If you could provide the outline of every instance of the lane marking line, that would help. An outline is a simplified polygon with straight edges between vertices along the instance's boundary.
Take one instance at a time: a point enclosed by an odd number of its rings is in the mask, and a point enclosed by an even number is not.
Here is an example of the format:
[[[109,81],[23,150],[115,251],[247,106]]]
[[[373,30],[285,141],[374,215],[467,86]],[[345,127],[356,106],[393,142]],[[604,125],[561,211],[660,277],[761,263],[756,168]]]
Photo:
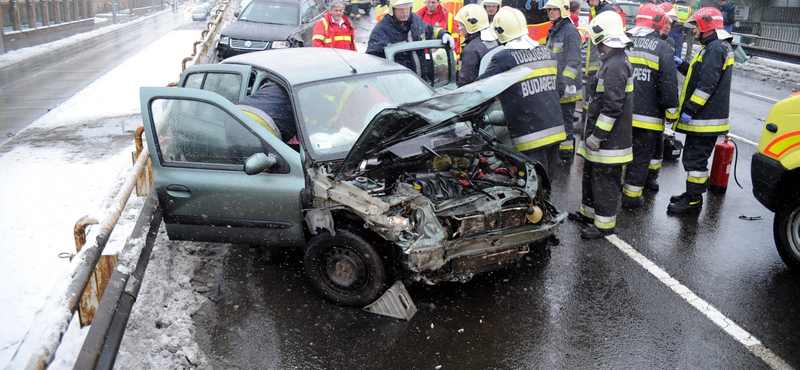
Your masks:
[[[605,237],[606,239],[668,287],[727,333],[774,370],[793,370],[789,364],[763,345],[760,341],[737,324],[725,316],[710,304],[695,294],[691,290],[669,275],[669,274],[614,234]]]
[[[733,90],[731,91],[737,94],[747,96],[755,99],[764,101],[770,103],[774,103],[772,104],[779,102],[780,100],[757,94],[740,90]]]

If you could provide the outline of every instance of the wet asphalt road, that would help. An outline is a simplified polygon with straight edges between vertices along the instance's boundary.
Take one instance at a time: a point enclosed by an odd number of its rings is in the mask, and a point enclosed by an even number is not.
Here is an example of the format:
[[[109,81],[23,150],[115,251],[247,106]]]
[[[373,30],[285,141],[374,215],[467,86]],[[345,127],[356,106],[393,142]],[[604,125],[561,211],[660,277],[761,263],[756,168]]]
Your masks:
[[[719,312],[711,317],[738,325],[774,355],[772,366],[800,368],[800,324],[797,319],[800,299],[800,274],[792,274],[781,262],[772,240],[772,215],[752,197],[749,168],[755,146],[739,141],[738,189],[732,178],[726,195],[708,194],[702,213],[691,216],[672,216],[665,213],[669,196],[682,192],[685,175],[678,161],[665,161],[660,179],[661,192],[647,192],[645,206],[637,211],[621,210],[616,233],[622,243],[609,240],[583,241],[579,236],[580,225],[568,221],[556,232],[562,243],[552,249],[550,258],[527,258],[519,268],[480,275],[468,283],[407,287],[420,310],[410,322],[373,315],[355,308],[339,307],[321,299],[306,280],[299,255],[284,251],[265,262],[258,248],[230,245],[219,270],[209,268],[198,273],[197,284],[216,283],[209,300],[195,316],[198,343],[217,369],[336,369],[340,368],[385,369],[767,369],[771,366],[623,251],[627,244],[685,288]],[[732,133],[756,143],[769,108],[796,88],[736,72],[732,97]],[[4,115],[22,111],[43,114],[51,98],[67,99],[70,92],[47,93],[43,87],[21,90],[13,100],[7,89],[16,85],[3,70],[1,80]],[[571,166],[560,167],[553,180],[553,201],[561,210],[572,211],[579,206],[581,160],[577,158]],[[84,57],[97,62],[59,80],[77,91],[94,78],[84,72],[102,73],[115,65],[115,61],[98,62],[100,48],[88,48]],[[21,69],[17,73],[34,75],[57,69],[61,59],[34,62],[42,69]],[[358,41],[366,41],[370,25],[362,20],[356,25]],[[739,220],[740,215],[764,217],[756,221]],[[3,133],[23,127],[2,128]]]

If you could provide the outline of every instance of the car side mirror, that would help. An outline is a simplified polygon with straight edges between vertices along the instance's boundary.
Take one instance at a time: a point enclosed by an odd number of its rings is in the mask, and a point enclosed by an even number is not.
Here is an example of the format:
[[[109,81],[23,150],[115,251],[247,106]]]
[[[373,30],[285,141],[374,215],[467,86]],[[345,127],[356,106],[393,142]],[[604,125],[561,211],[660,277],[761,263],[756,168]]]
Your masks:
[[[234,12],[234,17],[237,18],[239,17],[240,13],[241,12],[236,11],[238,12]]]
[[[247,159],[244,164],[244,170],[246,174],[251,175],[257,174],[265,171],[271,168],[277,164],[277,158],[272,154],[268,155],[264,153],[256,153]]]

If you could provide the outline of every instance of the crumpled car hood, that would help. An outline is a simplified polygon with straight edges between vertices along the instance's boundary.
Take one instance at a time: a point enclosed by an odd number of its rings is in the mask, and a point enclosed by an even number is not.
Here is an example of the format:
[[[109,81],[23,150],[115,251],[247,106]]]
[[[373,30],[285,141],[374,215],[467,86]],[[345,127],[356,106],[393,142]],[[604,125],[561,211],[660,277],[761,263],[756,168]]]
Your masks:
[[[520,66],[509,71],[459,88],[449,93],[424,100],[405,104],[398,107],[384,109],[373,118],[357,140],[341,165],[335,173],[337,180],[341,180],[346,173],[356,170],[362,161],[400,142],[414,138],[455,122],[465,121],[476,115],[482,115],[491,105],[495,97],[534,71],[528,67]]]
[[[296,32],[299,26],[259,23],[239,20],[234,22],[223,30],[220,35],[236,39],[260,41],[266,41],[287,40],[289,36]]]

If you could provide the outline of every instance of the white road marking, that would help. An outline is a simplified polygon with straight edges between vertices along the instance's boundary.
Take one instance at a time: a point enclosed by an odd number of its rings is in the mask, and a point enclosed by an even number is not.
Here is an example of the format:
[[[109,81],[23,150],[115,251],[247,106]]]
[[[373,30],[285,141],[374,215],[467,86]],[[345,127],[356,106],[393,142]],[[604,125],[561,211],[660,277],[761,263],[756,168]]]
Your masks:
[[[776,103],[780,101],[780,100],[757,94],[739,90],[733,90],[733,92],[742,95],[746,96],[760,100],[767,102]]]
[[[695,294],[688,288],[672,277],[665,271],[624,241],[615,235],[608,235],[606,239],[666,285],[687,302],[703,314],[732,337],[742,344],[752,353],[763,361],[774,370],[789,370],[793,369],[788,363],[763,346],[759,340],[724,315],[707,302]]]

